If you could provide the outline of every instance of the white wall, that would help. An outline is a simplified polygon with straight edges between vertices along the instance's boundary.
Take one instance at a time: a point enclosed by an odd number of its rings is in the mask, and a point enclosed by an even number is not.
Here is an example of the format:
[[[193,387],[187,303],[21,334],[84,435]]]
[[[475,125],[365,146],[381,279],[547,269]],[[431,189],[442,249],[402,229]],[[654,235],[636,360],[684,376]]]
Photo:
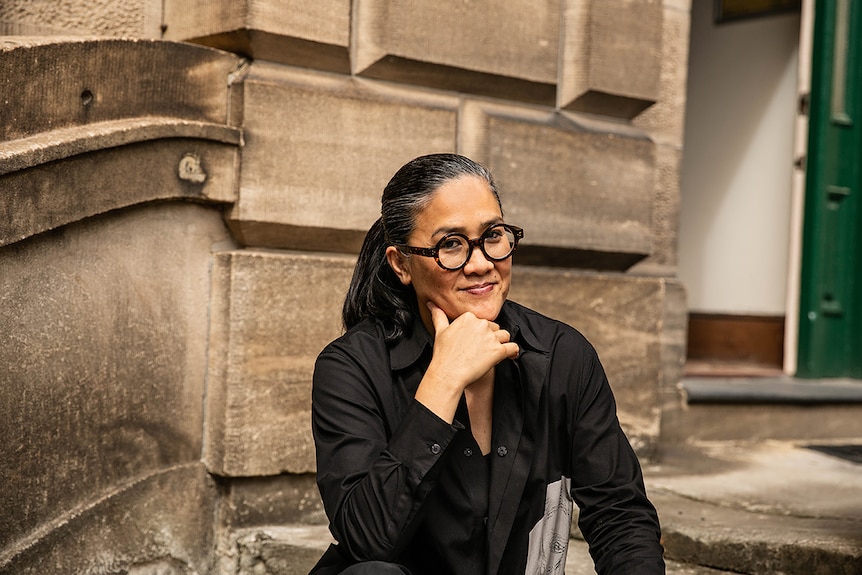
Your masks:
[[[766,315],[785,315],[790,234],[791,188],[800,15],[784,14],[718,25],[712,22],[712,0],[693,0],[684,153],[681,179],[682,192],[679,243],[679,276],[687,286],[690,310],[701,312]]]

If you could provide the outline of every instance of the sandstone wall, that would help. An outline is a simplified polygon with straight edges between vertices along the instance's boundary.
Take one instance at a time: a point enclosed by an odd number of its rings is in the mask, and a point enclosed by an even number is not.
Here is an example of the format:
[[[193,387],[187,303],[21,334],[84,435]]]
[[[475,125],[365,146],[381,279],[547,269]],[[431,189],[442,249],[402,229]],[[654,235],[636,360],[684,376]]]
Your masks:
[[[313,481],[314,458],[309,425],[310,375],[317,351],[340,333],[338,313],[359,244],[377,215],[382,187],[400,165],[421,153],[459,151],[488,165],[500,183],[507,220],[527,229],[517,256],[511,298],[575,325],[597,346],[617,395],[621,419],[637,449],[647,457],[657,441],[662,403],[677,382],[683,359],[685,298],[674,272],[689,9],[687,0],[612,0],[425,2],[370,0],[190,0],[104,2],[7,0],[0,10],[0,54],[11,70],[0,82],[0,298],[0,394],[0,455],[12,463],[0,475],[18,496],[3,502],[0,515],[17,518],[0,532],[0,572],[45,572],[67,560],[92,572],[116,572],[138,564],[157,572],[236,572],[230,549],[233,530],[262,523],[323,520]],[[74,554],[64,546],[72,537],[85,542]]]
[[[0,573],[127,573],[133,566],[142,573],[213,573],[221,489],[202,461],[206,423],[205,398],[213,254],[236,247],[222,216],[223,207],[235,201],[241,131],[229,124],[225,79],[241,64],[237,57],[208,48],[151,41],[85,40],[16,37],[0,39],[0,59],[3,63],[0,169],[0,456],[4,462],[0,469]]]

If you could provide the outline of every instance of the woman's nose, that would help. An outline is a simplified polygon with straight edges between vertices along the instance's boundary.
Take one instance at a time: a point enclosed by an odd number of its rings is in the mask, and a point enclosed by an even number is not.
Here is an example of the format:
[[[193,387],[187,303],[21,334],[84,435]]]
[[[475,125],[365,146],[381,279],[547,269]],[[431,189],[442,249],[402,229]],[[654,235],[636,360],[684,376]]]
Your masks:
[[[494,262],[487,258],[479,246],[475,246],[463,269],[465,274],[481,274],[485,273],[494,267]]]

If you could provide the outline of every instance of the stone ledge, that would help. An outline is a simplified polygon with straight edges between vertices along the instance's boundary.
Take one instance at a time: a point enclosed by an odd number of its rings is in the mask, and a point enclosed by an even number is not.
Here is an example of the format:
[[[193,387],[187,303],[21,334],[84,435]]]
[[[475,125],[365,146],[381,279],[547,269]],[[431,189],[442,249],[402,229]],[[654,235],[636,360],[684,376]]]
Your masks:
[[[96,123],[121,119],[166,116],[184,120],[228,124],[230,109],[228,87],[230,75],[243,67],[245,61],[230,53],[189,44],[161,41],[52,37],[48,39],[17,38],[0,42],[0,56],[4,60],[4,75],[15,80],[0,85],[0,101],[4,102],[4,120],[0,125],[0,141],[11,141],[66,127],[91,125]]]
[[[0,549],[0,575],[23,575],[53,573],[112,573],[133,572],[136,565],[171,565],[180,573],[207,573],[211,562],[210,554],[215,537],[212,521],[217,503],[217,488],[199,462],[170,467],[137,477],[111,488],[107,493],[56,517]]]
[[[214,203],[232,203],[236,196],[236,165],[239,153],[238,146],[217,141],[175,137],[166,139],[144,141],[78,154],[0,175],[0,246],[12,244],[32,236],[104,213],[154,201],[185,200]],[[42,150],[31,147],[9,161],[25,163],[38,160]],[[45,151],[46,156],[60,155],[76,144],[59,143]],[[126,137],[115,134],[105,138]]]
[[[286,525],[282,526],[266,526],[238,531],[231,537],[232,554],[228,560],[235,575],[306,575],[333,540],[326,525]],[[569,541],[565,572],[569,575],[596,575],[587,544],[583,539],[575,537]],[[691,563],[684,563],[666,559],[668,575],[718,575],[731,572],[711,568]]]
[[[783,376],[779,377],[747,378],[686,378],[679,384],[687,404],[786,404],[803,405],[826,404],[862,404],[862,386],[849,380],[801,380]]]
[[[812,518],[749,512],[691,499],[662,489],[652,489],[650,496],[662,516],[663,541],[667,559],[741,573],[783,573],[787,575],[807,575],[813,573],[857,573],[862,561],[862,551],[857,544],[862,523],[840,518]]]
[[[0,176],[9,173],[80,154],[139,142],[170,138],[190,138],[207,140],[240,146],[242,141],[242,130],[225,125],[184,120],[168,117],[144,117],[108,121],[59,129],[5,142],[0,150]]]
[[[333,540],[326,525],[285,525],[260,527],[237,531],[231,536],[232,568],[235,575],[258,575],[262,573],[269,575],[306,575],[316,563]]]

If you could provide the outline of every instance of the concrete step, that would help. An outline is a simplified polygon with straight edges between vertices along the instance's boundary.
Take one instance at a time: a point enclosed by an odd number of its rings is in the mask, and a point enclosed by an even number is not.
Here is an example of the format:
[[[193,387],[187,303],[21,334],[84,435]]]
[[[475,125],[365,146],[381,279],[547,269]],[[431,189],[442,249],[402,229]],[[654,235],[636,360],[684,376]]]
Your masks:
[[[804,575],[862,575],[862,464],[855,462],[853,449],[850,458],[837,457],[795,442],[781,441],[750,442],[700,442],[663,447],[657,461],[643,466],[648,493],[659,511],[669,575],[715,575],[721,573]],[[223,573],[246,575],[305,575],[332,540],[325,525],[288,525],[262,527],[235,532]],[[595,575],[586,545],[574,530],[566,565],[567,575]],[[830,446],[862,445],[862,437],[837,443]]]
[[[784,575],[808,575],[820,573],[824,575],[849,575],[862,573],[862,555],[859,544],[862,524],[843,519],[794,518],[777,515],[752,513],[690,500],[671,493],[655,490],[651,496],[659,509],[666,510],[663,529],[666,558],[687,565],[708,566],[728,572],[757,575],[780,573]]]
[[[851,437],[862,437],[862,381],[845,379],[803,380],[780,375],[764,377],[685,377],[678,387],[678,398],[663,410],[660,443],[665,444],[683,443],[692,441],[785,440],[827,441]]]
[[[319,525],[293,525],[289,526],[271,526],[245,530],[235,535],[235,565],[228,571],[239,575],[306,575],[316,562],[331,540],[327,527]],[[587,545],[582,539],[573,538],[570,542],[565,571],[567,575],[596,575]],[[667,564],[667,575],[719,575],[731,572],[668,559]]]
[[[332,540],[326,525],[281,525],[256,527],[240,530],[234,533],[231,539],[231,555],[222,562],[221,573],[228,575],[306,575],[315,564]]]
[[[862,464],[831,456],[796,442],[764,441],[760,442],[709,442],[665,447],[657,463],[646,465],[644,471],[650,497],[658,509],[662,524],[666,557],[685,564],[694,564],[754,575],[780,573],[786,575],[820,574],[839,575],[862,574]],[[833,445],[862,445],[862,439],[848,439]]]

